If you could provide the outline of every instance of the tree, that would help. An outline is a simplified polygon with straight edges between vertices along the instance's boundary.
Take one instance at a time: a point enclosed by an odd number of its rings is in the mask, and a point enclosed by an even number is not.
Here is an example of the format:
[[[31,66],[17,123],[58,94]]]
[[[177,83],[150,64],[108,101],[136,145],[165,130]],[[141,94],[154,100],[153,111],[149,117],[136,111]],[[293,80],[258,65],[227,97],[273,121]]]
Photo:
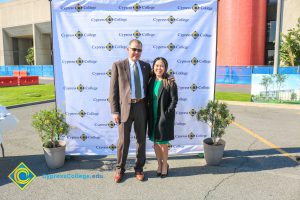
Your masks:
[[[300,65],[300,18],[298,18],[298,23],[296,26],[296,28],[290,29],[288,30],[287,34],[281,34],[282,40],[281,38],[280,51],[280,59],[283,64],[289,66],[296,66]]]
[[[297,100],[297,95],[294,91],[291,95],[291,100],[293,101]]]
[[[269,86],[273,84],[273,80],[272,77],[267,75],[267,76],[264,75],[261,82],[260,81],[260,85],[264,86],[265,88],[265,94],[267,98],[267,96]]]
[[[280,90],[283,85],[283,84],[287,78],[287,75],[281,74],[274,74],[276,84],[277,88],[277,93],[276,91],[277,95],[277,97],[280,101],[281,100],[278,94],[279,94]]]
[[[34,51],[33,47],[30,47],[27,51],[27,55],[25,56],[26,62],[30,65],[34,65]]]

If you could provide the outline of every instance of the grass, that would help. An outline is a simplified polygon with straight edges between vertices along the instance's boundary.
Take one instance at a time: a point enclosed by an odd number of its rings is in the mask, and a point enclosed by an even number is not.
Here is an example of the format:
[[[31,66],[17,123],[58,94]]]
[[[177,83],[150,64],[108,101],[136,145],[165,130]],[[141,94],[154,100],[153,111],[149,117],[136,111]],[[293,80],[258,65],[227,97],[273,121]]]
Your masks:
[[[52,84],[47,84],[45,85],[36,85],[28,86],[8,87],[4,87],[0,88],[0,105],[6,106],[10,106],[15,105],[27,103],[48,100],[53,99],[55,98],[54,91],[54,85]],[[245,101],[250,102],[251,95],[249,94],[233,92],[216,92],[216,98],[217,100],[240,101]]]
[[[48,84],[44,85],[33,85],[27,86],[7,87],[1,87],[0,90],[0,105],[7,106],[9,106],[21,104],[35,102],[54,99],[55,98],[54,91],[54,85],[52,84]]]
[[[230,92],[216,92],[216,99],[219,100],[233,101],[237,101],[250,102],[251,98],[251,94],[246,93]]]

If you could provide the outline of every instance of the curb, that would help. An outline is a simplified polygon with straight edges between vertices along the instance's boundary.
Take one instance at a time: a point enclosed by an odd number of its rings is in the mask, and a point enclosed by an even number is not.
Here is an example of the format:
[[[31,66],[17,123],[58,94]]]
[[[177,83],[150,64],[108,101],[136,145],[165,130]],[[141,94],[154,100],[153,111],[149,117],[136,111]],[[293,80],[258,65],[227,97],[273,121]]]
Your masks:
[[[28,103],[15,105],[12,106],[8,106],[5,108],[10,109],[11,109],[23,107],[34,105],[42,104],[47,103],[55,102],[55,99],[50,99],[52,100],[47,100],[43,101],[35,102]]]
[[[264,103],[248,102],[232,101],[221,101],[220,99],[220,101],[228,104],[229,105],[247,106],[252,107],[257,107],[274,108],[280,108],[289,109],[300,110],[300,104],[297,105],[293,104],[280,104]]]

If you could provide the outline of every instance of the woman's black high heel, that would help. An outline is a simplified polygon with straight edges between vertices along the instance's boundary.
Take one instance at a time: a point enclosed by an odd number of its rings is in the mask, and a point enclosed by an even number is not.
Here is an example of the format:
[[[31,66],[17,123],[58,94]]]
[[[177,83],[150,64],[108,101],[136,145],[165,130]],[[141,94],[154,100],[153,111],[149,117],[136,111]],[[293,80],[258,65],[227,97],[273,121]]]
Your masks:
[[[161,174],[161,178],[166,178],[168,175],[169,169],[169,165],[167,163],[167,173],[165,174]]]
[[[161,176],[162,173],[158,171],[157,171],[156,175],[157,177]],[[161,170],[161,169],[160,168],[160,170]]]

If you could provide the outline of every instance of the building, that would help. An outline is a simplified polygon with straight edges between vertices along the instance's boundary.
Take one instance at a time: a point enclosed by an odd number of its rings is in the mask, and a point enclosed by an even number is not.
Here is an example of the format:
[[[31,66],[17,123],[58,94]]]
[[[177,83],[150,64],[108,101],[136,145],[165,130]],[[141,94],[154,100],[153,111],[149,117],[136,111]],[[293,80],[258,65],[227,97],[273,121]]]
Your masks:
[[[276,22],[277,0],[219,0],[218,27],[218,44],[217,66],[238,66],[261,65],[272,65],[273,63]],[[25,56],[28,48],[34,46],[35,62],[36,65],[46,65],[51,64],[51,41],[50,2],[45,0],[12,0],[8,2],[0,4],[0,65],[26,65]],[[283,22],[282,31],[285,32],[289,29],[295,26],[300,15],[300,0],[283,0]]]

